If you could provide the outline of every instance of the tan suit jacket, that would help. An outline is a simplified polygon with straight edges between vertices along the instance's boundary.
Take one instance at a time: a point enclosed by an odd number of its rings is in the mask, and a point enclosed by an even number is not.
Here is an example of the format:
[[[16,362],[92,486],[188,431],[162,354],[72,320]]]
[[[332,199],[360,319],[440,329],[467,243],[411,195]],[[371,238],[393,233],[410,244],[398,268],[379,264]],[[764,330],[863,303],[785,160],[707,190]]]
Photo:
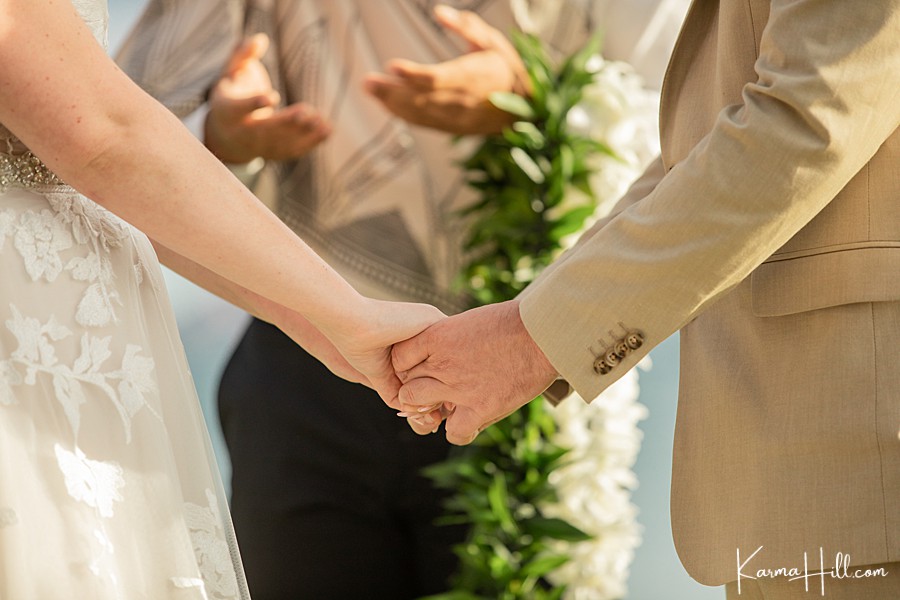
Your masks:
[[[526,327],[557,369],[585,399],[595,397],[673,331],[681,330],[682,362],[672,490],[672,521],[676,546],[687,571],[702,583],[716,585],[737,579],[737,549],[744,559],[763,546],[742,572],[802,565],[805,551],[816,568],[821,546],[829,569],[837,552],[850,553],[852,565],[900,561],[900,92],[900,0],[695,0],[675,49],[663,88],[661,123],[663,155],[616,210],[522,295],[521,313]],[[615,343],[633,333],[632,347]]]

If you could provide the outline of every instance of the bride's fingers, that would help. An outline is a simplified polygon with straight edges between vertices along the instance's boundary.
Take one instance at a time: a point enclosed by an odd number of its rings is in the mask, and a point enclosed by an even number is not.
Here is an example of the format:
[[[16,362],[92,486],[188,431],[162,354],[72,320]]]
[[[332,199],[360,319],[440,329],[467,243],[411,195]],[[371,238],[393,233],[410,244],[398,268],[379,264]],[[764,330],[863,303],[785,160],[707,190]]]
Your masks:
[[[405,407],[401,406],[401,410],[397,414],[398,417],[407,419],[409,425],[415,433],[423,436],[436,431],[444,417],[441,404],[427,406],[417,407]]]
[[[399,416],[406,417],[420,416],[432,412],[439,412],[443,416],[441,412],[442,404],[437,402],[436,404],[414,407],[407,406],[405,407],[401,407],[403,411]]]
[[[419,435],[428,435],[437,431],[443,419],[440,410],[435,410],[429,413],[425,413],[407,417],[407,421],[412,430]]]
[[[440,407],[436,410],[440,411],[442,406],[454,404],[457,400],[457,395],[455,391],[437,379],[422,377],[406,381],[399,390],[398,399],[402,410],[413,413],[418,412],[421,407]]]
[[[369,380],[372,388],[376,391],[388,407],[398,410],[402,407],[399,400],[399,391],[401,387],[401,383],[394,373],[390,372],[389,374],[366,374]]]
[[[414,367],[426,361],[430,357],[429,345],[427,341],[428,336],[426,331],[426,334],[419,335],[393,345],[391,352],[391,358],[394,369],[402,381],[408,379],[404,374]]]

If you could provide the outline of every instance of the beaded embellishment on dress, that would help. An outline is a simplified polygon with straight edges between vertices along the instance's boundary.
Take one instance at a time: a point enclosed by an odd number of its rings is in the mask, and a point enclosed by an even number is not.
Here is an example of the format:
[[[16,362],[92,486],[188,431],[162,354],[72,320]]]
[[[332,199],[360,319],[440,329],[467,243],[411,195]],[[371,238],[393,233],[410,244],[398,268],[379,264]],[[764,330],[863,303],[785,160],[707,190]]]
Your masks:
[[[6,153],[0,152],[0,194],[12,187],[35,188],[40,187],[65,185],[41,160],[30,151],[26,151],[20,154]]]

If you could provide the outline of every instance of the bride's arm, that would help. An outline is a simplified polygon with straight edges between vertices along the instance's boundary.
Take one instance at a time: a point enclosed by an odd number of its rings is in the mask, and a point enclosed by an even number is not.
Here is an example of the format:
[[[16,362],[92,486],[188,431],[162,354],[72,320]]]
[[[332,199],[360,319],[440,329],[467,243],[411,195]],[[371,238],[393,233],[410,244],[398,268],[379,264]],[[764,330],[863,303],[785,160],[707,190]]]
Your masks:
[[[180,275],[238,307],[255,317],[278,327],[294,341],[327,366],[335,374],[349,381],[371,385],[367,377],[351,366],[332,343],[301,314],[261,296],[231,281],[226,279],[172,251],[157,242],[152,242],[161,263]]]
[[[170,250],[269,300],[303,314],[390,400],[398,387],[386,352],[373,350],[403,337],[409,337],[438,317],[437,312],[418,305],[404,305],[403,309],[362,297],[261,204],[170,113],[131,82],[105,54],[67,0],[0,0],[0,119],[65,181],[138,227]]]

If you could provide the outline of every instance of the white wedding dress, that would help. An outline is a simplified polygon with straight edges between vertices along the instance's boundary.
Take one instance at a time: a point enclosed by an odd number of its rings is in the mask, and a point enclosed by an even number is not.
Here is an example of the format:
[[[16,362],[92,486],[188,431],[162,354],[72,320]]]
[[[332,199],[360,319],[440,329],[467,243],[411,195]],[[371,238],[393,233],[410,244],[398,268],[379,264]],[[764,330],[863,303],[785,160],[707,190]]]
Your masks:
[[[248,598],[223,490],[158,263],[150,243],[143,234],[62,183],[0,125],[0,600],[224,599]],[[107,13],[105,0],[71,0],[100,42],[105,40]]]

